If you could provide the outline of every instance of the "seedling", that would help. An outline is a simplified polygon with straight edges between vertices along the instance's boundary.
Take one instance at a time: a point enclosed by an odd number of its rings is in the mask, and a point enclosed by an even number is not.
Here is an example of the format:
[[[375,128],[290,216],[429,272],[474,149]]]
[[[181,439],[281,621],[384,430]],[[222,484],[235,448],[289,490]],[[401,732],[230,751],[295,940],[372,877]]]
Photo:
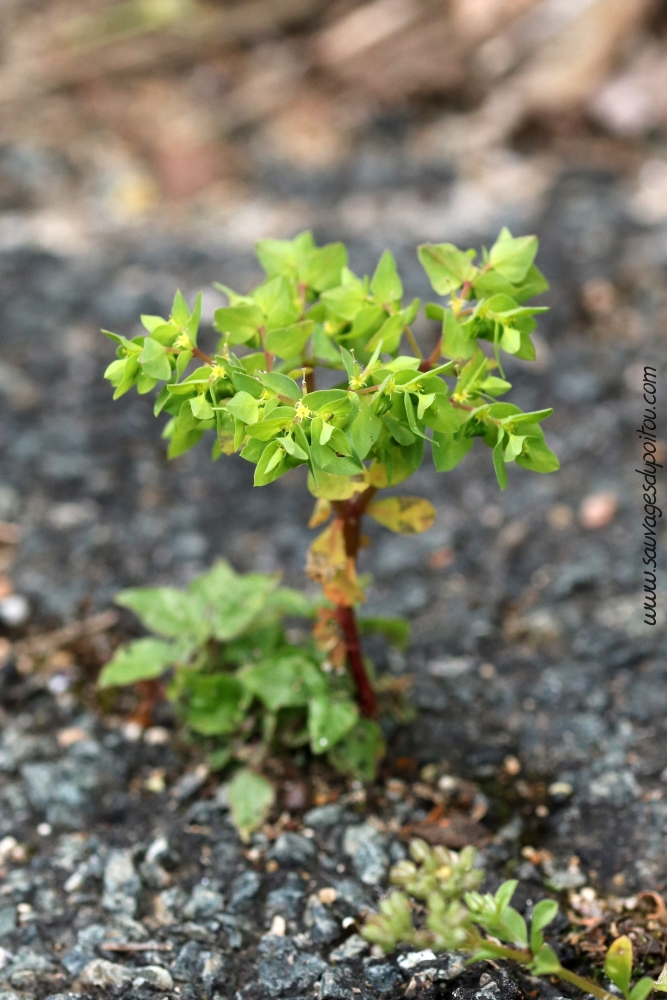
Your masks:
[[[470,953],[470,962],[508,960],[524,966],[531,975],[555,976],[602,1000],[614,1000],[614,995],[595,982],[563,967],[553,947],[545,941],[544,930],[559,913],[558,902],[544,898],[533,907],[529,931],[525,918],[509,904],[519,882],[515,880],[505,881],[494,894],[477,892],[484,873],[474,867],[476,849],[467,846],[458,854],[443,847],[430,848],[424,841],[416,840],[410,846],[411,860],[401,861],[391,869],[391,882],[405,890],[393,892],[380,902],[379,912],[368,917],[362,932],[365,938],[389,953],[401,943],[442,952],[452,951]],[[667,992],[667,965],[657,981],[643,976],[631,987],[633,976],[633,952],[631,939],[625,936],[615,939],[608,949],[604,972],[626,1000],[645,1000],[652,990]],[[421,914],[418,928],[414,924],[417,912]],[[410,896],[422,905],[413,905]]]
[[[365,601],[364,586],[357,573],[357,554],[366,541],[360,530],[364,513],[392,531],[407,534],[424,531],[434,522],[435,510],[426,499],[404,495],[377,497],[379,491],[402,484],[422,464],[427,442],[437,471],[453,470],[479,439],[493,451],[493,463],[501,490],[506,487],[508,462],[539,472],[554,472],[559,462],[545,442],[540,423],[553,412],[548,408],[526,413],[511,403],[496,401],[512,387],[505,379],[500,356],[504,353],[528,360],[536,357],[530,335],[543,308],[524,304],[549,287],[534,263],[538,244],[535,236],[515,238],[504,228],[489,252],[462,251],[450,244],[420,245],[418,255],[441,302],[426,305],[426,315],[441,324],[441,334],[434,352],[425,359],[410,328],[420,308],[419,300],[403,303],[403,286],[392,254],[385,250],[371,279],[357,277],[349,268],[346,247],[340,242],[317,248],[308,231],[291,241],[263,240],[255,248],[267,278],[248,295],[218,285],[230,303],[214,312],[220,340],[213,356],[198,347],[201,294],[191,309],[178,291],[169,318],[142,316],[145,333],[132,339],[107,332],[118,346],[118,357],[105,371],[118,399],[134,385],[140,395],[159,388],[153,412],[170,416],[163,431],[172,459],[194,446],[208,430],[213,434],[213,459],[236,452],[255,465],[254,485],[265,486],[300,465],[307,469],[309,491],[317,499],[310,526],[328,525],[310,546],[306,573],[320,583],[345,652],[361,714],[371,719],[376,712],[376,695],[363,658],[355,609]],[[340,380],[333,388],[317,389],[318,368],[340,372]]]
[[[279,586],[279,576],[264,574],[236,574],[226,562],[220,560],[210,571],[194,579],[184,591],[169,587],[127,589],[115,597],[118,604],[134,612],[155,637],[142,638],[119,647],[100,675],[100,688],[154,680],[172,671],[168,693],[184,725],[213,749],[208,762],[219,771],[229,763],[246,765],[229,784],[231,814],[243,836],[263,822],[275,799],[272,785],[257,773],[269,753],[307,748],[314,755],[324,756],[341,772],[366,781],[372,779],[385,747],[381,732],[376,722],[360,717],[352,682],[346,671],[335,669],[336,652],[330,647],[326,622],[327,610],[299,592]],[[293,619],[317,619],[312,638],[296,643],[288,641],[283,620],[288,616]],[[392,624],[378,619],[369,623],[372,628],[390,631],[395,641],[401,639]]]

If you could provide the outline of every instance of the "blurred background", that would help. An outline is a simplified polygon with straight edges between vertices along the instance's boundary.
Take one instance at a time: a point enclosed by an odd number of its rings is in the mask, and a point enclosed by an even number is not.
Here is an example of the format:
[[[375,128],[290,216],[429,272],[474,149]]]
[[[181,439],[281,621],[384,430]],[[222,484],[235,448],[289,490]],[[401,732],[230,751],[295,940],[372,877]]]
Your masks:
[[[286,234],[306,225],[333,226],[340,235],[372,233],[379,246],[387,240],[468,239],[487,234],[504,221],[523,228],[535,218],[559,174],[573,166],[613,171],[625,179],[631,217],[648,225],[667,219],[667,171],[664,142],[667,123],[667,10],[660,0],[263,0],[5,0],[0,11],[0,246],[30,241],[61,252],[81,252],[99,237],[134,227],[149,227],[247,246],[260,236]]]

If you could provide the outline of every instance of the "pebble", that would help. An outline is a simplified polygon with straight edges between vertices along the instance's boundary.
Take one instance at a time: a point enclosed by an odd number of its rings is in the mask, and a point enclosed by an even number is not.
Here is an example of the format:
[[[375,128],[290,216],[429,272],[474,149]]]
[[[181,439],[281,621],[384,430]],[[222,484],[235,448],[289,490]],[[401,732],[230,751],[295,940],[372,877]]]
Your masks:
[[[266,935],[259,942],[259,975],[262,985],[268,990],[280,994],[290,991],[304,991],[309,989],[320,977],[327,968],[326,964],[318,955],[300,952],[291,938]]]
[[[366,953],[369,949],[369,945],[367,941],[358,934],[352,934],[341,944],[330,952],[329,957],[329,961],[335,963],[340,963],[354,960]]]
[[[614,493],[604,492],[587,495],[582,502],[579,511],[579,520],[583,527],[589,530],[598,530],[610,524],[618,511],[618,496]]]
[[[131,853],[127,850],[116,850],[111,852],[105,866],[103,879],[104,885],[104,894],[102,900],[102,904],[105,909],[114,913],[123,913],[133,917],[137,908],[137,899],[141,886],[140,879],[135,869]]]
[[[268,857],[277,861],[282,864],[289,864],[302,867],[308,866],[316,858],[316,847],[312,840],[296,833],[287,832],[280,834],[269,853]]]
[[[345,831],[343,843],[343,851],[353,859],[354,865],[360,880],[367,885],[378,885],[385,880],[389,865],[389,856],[386,849],[387,838],[368,822],[353,826],[348,826]]]

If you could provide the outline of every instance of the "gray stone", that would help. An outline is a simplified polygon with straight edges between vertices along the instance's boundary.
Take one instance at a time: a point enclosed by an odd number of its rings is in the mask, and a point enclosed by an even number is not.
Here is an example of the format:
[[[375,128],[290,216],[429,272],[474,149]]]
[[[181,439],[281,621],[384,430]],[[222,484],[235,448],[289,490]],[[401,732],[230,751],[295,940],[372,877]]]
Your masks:
[[[585,799],[593,804],[604,802],[609,803],[617,808],[627,805],[637,799],[642,792],[631,770],[607,771],[591,779],[585,793]]]
[[[188,898],[183,889],[178,885],[157,894],[154,903],[154,909],[155,915],[161,924],[167,926],[177,922],[182,908],[186,905]]]
[[[261,884],[261,880],[259,874],[253,870],[247,870],[232,881],[229,909],[233,911],[237,911],[247,909],[259,891]]]
[[[394,964],[386,963],[368,966],[365,971],[365,977],[374,989],[381,993],[387,992],[391,991],[402,982],[402,977],[400,972]]]
[[[10,985],[19,989],[26,989],[31,987],[39,975],[46,973],[52,973],[56,971],[56,967],[49,957],[28,947],[22,947],[16,954],[10,968],[9,977]]]
[[[129,970],[132,972],[133,984],[136,986],[140,985],[142,981],[162,990],[171,990],[174,986],[174,982],[172,977],[168,970],[161,966],[155,965],[149,965]]]
[[[200,953],[197,962],[197,974],[204,987],[205,993],[207,998],[212,998],[215,989],[224,987],[227,973],[225,957],[222,953],[217,951],[204,951]]]
[[[387,838],[368,822],[354,826],[348,826],[345,831],[343,845],[344,852],[352,858],[360,880],[366,885],[377,885],[385,880],[390,862],[386,848]]]
[[[316,847],[312,840],[295,833],[287,832],[280,835],[276,840],[274,845],[268,857],[284,864],[292,864],[296,866],[306,866],[316,858]]]
[[[107,928],[101,924],[92,924],[78,931],[76,946],[60,957],[61,963],[71,975],[77,976],[95,956],[95,950],[110,936]]]
[[[327,968],[326,964],[318,955],[299,953],[293,939],[266,934],[261,940],[259,946],[259,974],[261,983],[266,989],[279,994],[296,990],[305,990],[312,986]]]
[[[126,850],[115,850],[110,853],[104,869],[104,893],[102,901],[103,907],[110,912],[126,914],[133,917],[137,907],[137,896],[141,887],[141,883],[133,862],[131,853]]]
[[[329,961],[335,963],[340,963],[350,961],[358,958],[369,950],[369,943],[358,934],[353,934],[337,947],[333,949],[329,955]]]
[[[351,986],[347,984],[347,976],[339,970],[335,969],[327,969],[324,973],[320,982],[318,995],[321,1000],[356,1000],[356,995],[352,990]]]
[[[180,950],[171,968],[172,975],[175,980],[189,982],[193,981],[196,974],[198,959],[202,949],[200,945],[194,941],[188,941]]]
[[[0,939],[12,933],[16,927],[16,908],[13,906],[4,906],[0,911]]]
[[[343,879],[335,883],[339,903],[344,903],[350,908],[355,916],[361,915],[371,909],[373,904],[368,896],[360,885],[352,879]]]
[[[318,829],[327,829],[336,825],[341,819],[343,815],[343,807],[337,803],[332,803],[322,806],[316,807],[308,811],[304,816],[304,822],[306,826]]]
[[[290,919],[296,919],[300,916],[305,895],[302,878],[296,873],[288,872],[284,885],[268,893],[265,911],[267,920],[269,924],[276,914],[281,914]]]
[[[310,932],[310,939],[315,943],[332,943],[340,939],[342,932],[341,923],[334,918],[329,909],[322,903],[317,895],[313,895],[308,899],[304,921]]]
[[[200,884],[193,889],[190,899],[183,909],[183,916],[189,919],[204,919],[211,918],[224,909],[224,899],[221,893]]]
[[[104,988],[109,987],[119,988],[131,980],[137,974],[137,969],[130,969],[104,959],[96,958],[89,962],[80,973],[79,980],[82,985]]]

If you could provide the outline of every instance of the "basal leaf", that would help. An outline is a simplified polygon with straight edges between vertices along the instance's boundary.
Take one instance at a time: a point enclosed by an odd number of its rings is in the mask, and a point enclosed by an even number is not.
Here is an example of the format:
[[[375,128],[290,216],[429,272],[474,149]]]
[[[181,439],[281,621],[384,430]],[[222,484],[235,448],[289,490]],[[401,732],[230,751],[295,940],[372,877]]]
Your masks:
[[[353,727],[359,716],[359,711],[356,705],[350,700],[341,700],[333,699],[326,694],[321,694],[310,699],[308,706],[308,726],[311,750],[315,755],[330,751]]]
[[[147,628],[158,634],[171,638],[203,637],[207,631],[201,607],[193,597],[180,590],[169,587],[159,588],[135,588],[122,591],[114,597],[116,603],[133,611]]]
[[[378,764],[385,752],[385,741],[379,726],[370,719],[360,718],[353,729],[331,750],[329,756],[334,766],[344,774],[349,774],[363,781],[371,781],[375,776]]]
[[[120,647],[116,650],[112,659],[106,664],[101,673],[98,682],[100,688],[130,684],[159,677],[172,665],[176,656],[176,648],[173,644],[150,638],[143,638]]]
[[[228,799],[232,818],[243,841],[247,842],[251,833],[265,821],[275,801],[275,792],[270,782],[262,776],[246,768],[238,771],[228,786]]]
[[[243,669],[239,675],[239,679],[248,692],[260,699],[271,712],[275,712],[282,708],[305,706],[313,695],[326,691],[326,680],[316,665],[302,654],[281,656]]]

